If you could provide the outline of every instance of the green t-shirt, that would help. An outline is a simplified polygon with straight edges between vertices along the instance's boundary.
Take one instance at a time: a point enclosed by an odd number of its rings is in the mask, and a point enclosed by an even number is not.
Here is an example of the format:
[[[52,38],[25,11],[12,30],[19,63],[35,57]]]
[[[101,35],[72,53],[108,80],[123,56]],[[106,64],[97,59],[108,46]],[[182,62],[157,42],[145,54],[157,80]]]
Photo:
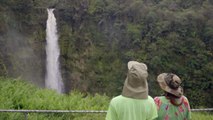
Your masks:
[[[170,102],[171,101],[164,96],[161,96],[159,97],[155,97],[154,100],[157,106],[158,112],[158,118],[155,120],[187,120],[191,119],[191,113],[190,106],[188,100],[185,96],[182,96],[180,99],[183,101],[181,105],[177,106],[174,105]]]
[[[106,116],[106,120],[152,120],[156,118],[157,116],[157,110],[156,106],[152,97],[148,96],[148,98],[146,99],[138,99],[128,98],[121,95],[112,99],[110,103],[108,111]]]

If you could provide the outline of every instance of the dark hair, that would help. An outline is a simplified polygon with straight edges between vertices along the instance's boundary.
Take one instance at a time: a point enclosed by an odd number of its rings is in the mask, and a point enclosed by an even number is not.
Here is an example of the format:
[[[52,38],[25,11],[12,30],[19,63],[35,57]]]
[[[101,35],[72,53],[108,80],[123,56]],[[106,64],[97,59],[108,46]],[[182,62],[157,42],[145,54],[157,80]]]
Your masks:
[[[181,98],[170,93],[165,91],[164,96],[165,96],[170,99]]]
[[[165,91],[165,93],[164,94],[166,98],[170,100],[171,104],[176,105],[174,106],[178,106],[182,105],[183,101],[183,98],[182,98],[180,103],[176,103],[175,100],[176,99],[180,98],[182,97],[178,97],[172,94]]]

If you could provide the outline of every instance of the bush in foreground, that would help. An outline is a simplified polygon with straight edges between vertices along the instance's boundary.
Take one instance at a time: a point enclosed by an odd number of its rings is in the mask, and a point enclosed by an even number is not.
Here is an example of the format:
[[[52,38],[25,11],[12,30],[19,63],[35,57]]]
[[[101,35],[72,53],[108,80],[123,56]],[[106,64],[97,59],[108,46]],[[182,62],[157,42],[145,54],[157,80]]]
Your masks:
[[[85,94],[75,91],[74,91],[69,94],[59,94],[53,90],[43,89],[36,88],[36,87],[24,81],[5,78],[0,78],[0,108],[3,109],[25,109],[36,110],[34,109],[43,110],[106,110],[108,106],[109,102],[109,97],[102,95],[102,96],[97,94],[95,95]],[[95,114],[97,113],[88,114],[90,113],[35,113],[29,113],[27,117],[31,120],[43,119],[42,120],[46,119],[59,120],[69,119],[76,120],[88,120],[92,119],[93,120],[97,120],[104,119],[105,115],[101,113]],[[0,113],[0,119],[12,119],[17,118],[23,119],[25,114],[21,113]]]

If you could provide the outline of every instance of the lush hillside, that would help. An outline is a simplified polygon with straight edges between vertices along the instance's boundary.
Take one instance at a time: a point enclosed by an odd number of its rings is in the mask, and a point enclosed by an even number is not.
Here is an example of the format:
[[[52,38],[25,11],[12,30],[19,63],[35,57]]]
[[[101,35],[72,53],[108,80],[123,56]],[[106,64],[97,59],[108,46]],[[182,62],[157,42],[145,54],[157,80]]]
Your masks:
[[[61,53],[60,59],[63,78],[67,92],[76,89],[83,92],[105,94],[109,96],[117,95],[121,92],[127,69],[126,64],[129,60],[135,60],[143,62],[147,64],[149,69],[149,81],[150,95],[154,96],[162,93],[156,83],[156,76],[162,72],[172,72],[177,74],[182,78],[185,94],[189,99],[193,108],[201,106],[213,107],[213,87],[212,89],[213,79],[213,5],[212,0],[110,0],[51,0],[47,1],[41,0],[0,0],[0,76],[19,77],[43,87],[45,74],[45,60],[46,56],[45,51],[45,34],[47,14],[46,8],[50,7],[54,7],[58,25],[58,30]]]

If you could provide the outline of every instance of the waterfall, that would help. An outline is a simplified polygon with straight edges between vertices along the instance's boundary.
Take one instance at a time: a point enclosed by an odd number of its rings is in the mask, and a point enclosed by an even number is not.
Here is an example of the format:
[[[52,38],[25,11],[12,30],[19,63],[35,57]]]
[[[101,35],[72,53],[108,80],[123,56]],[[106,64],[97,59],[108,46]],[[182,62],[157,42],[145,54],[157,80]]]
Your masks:
[[[53,9],[47,9],[48,15],[47,23],[46,24],[46,57],[46,71],[45,86],[48,88],[53,89],[60,93],[63,93],[63,84],[59,64],[59,60],[60,50],[58,45],[58,41],[57,28],[56,19],[53,12],[55,10]]]

